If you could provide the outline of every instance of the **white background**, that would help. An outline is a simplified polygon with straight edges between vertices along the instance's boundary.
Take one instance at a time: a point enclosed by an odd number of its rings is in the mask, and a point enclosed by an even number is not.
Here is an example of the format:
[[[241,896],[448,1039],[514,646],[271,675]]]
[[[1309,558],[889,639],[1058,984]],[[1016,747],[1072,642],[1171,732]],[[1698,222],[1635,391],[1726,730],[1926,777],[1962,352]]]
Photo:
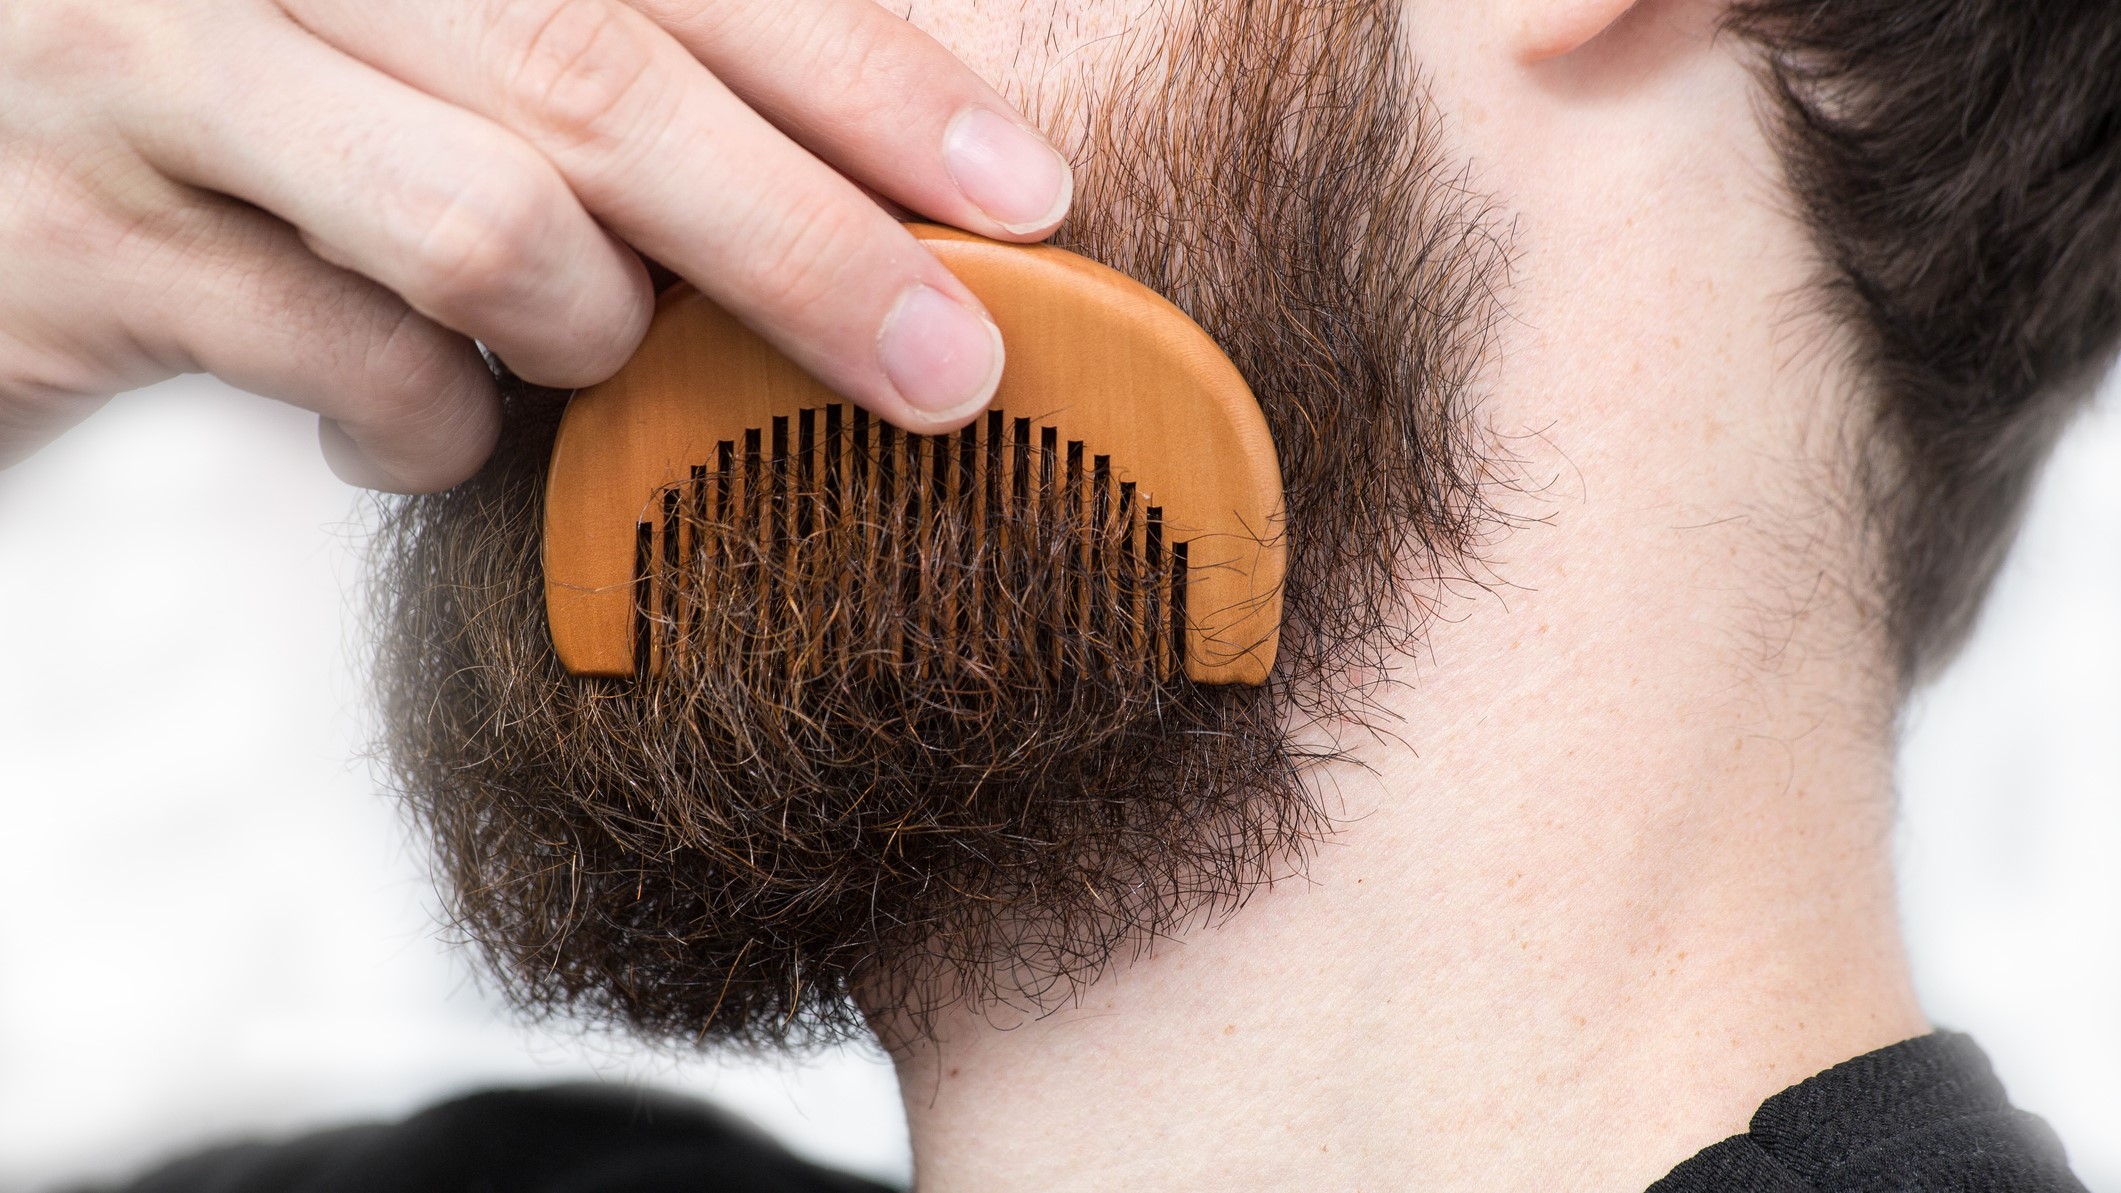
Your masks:
[[[517,1027],[483,997],[463,958],[441,948],[417,848],[359,757],[367,731],[355,679],[358,500],[319,463],[310,418],[190,377],[127,397],[0,480],[0,1191],[41,1190],[60,1180],[123,1175],[151,1159],[228,1136],[400,1113],[477,1084],[574,1079],[657,1082],[725,1101],[815,1157],[902,1181],[909,1161],[889,1069],[873,1053],[839,1053],[807,1063],[667,1061],[612,1040]],[[2057,1125],[2093,1190],[2121,1190],[2121,701],[2121,385],[2065,438],[1975,643],[1948,677],[1916,702],[1903,755],[1903,890],[1918,979],[1932,1017],[1980,1037],[2018,1100]]]

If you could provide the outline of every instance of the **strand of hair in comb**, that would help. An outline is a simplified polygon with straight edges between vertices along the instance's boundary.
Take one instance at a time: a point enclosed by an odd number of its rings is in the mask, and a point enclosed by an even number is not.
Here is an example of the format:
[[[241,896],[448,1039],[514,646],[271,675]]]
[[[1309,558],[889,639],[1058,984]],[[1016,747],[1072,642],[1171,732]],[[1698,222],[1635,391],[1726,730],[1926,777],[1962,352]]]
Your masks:
[[[1088,670],[1141,669],[1175,677],[1185,661],[1186,543],[1167,542],[1163,514],[1102,455],[1048,427],[998,411],[950,436],[909,435],[831,403],[716,443],[712,459],[692,464],[651,503],[658,519],[636,527],[636,673],[657,674],[672,666],[748,666],[768,657],[805,679],[868,661],[947,671],[966,678],[1028,667],[1056,681]]]

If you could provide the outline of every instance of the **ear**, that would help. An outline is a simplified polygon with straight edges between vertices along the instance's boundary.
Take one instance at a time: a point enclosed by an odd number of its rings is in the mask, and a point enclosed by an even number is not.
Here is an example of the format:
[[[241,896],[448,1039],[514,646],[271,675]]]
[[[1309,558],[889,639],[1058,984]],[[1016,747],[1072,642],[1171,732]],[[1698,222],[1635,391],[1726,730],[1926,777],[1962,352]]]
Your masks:
[[[1512,43],[1517,56],[1521,62],[1533,63],[1569,54],[1595,38],[1636,5],[1636,0],[1516,0],[1505,9],[1513,13]]]

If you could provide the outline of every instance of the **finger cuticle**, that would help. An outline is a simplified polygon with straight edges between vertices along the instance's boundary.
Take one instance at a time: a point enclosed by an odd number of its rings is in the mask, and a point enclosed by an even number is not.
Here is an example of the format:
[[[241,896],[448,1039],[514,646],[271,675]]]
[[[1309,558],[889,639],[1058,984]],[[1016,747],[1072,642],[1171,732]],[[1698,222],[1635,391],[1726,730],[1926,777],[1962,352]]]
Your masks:
[[[1040,135],[1007,116],[984,107],[971,107],[960,113],[946,129],[943,150],[944,163],[964,196],[1004,230],[1019,235],[1045,230],[1060,221],[1072,201],[1072,173],[1063,157]]]

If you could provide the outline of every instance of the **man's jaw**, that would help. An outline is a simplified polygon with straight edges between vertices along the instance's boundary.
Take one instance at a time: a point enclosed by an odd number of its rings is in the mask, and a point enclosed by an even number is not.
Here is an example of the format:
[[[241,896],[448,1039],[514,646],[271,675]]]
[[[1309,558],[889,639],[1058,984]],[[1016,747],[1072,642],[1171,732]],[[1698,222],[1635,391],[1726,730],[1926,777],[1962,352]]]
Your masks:
[[[1271,428],[1284,470],[1291,563],[1278,671],[1265,688],[1101,682],[956,686],[935,659],[882,648],[891,619],[853,614],[880,642],[862,672],[783,684],[770,658],[749,669],[674,668],[643,684],[579,679],[560,671],[541,632],[537,507],[554,406],[518,391],[508,438],[485,473],[451,493],[404,502],[381,540],[382,680],[390,759],[434,839],[459,926],[486,951],[506,991],[533,1010],[604,1020],[669,1040],[798,1044],[861,1031],[848,992],[863,990],[893,1043],[917,1041],[928,1018],[962,1004],[1009,1013],[1046,1011],[1162,939],[1226,916],[1259,888],[1298,872],[1330,820],[1304,773],[1331,732],[1363,724],[1393,660],[1417,643],[1437,577],[1465,575],[1502,523],[1490,498],[1505,481],[1469,408],[1469,380],[1496,320],[1506,250],[1487,202],[1456,186],[1397,41],[1391,6],[1371,0],[1246,0],[1138,38],[1139,56],[1076,89],[1080,199],[1063,241],[1161,290],[1211,333],[1248,378]]]

